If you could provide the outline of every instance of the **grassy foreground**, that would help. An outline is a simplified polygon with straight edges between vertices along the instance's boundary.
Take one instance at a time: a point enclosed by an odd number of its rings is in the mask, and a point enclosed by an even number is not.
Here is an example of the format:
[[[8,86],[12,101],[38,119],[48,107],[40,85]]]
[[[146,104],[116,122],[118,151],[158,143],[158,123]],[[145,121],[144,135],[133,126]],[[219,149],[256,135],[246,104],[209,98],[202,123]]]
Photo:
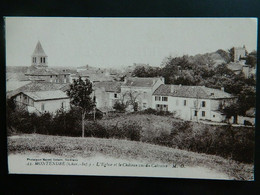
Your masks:
[[[45,153],[49,153],[66,157],[80,157],[84,158],[94,156],[98,153],[100,153],[108,157],[127,159],[131,160],[132,159],[144,161],[152,163],[152,162],[159,161],[163,163],[170,163],[183,164],[187,167],[203,167],[225,173],[231,178],[238,180],[253,180],[253,165],[240,163],[220,157],[212,155],[201,154],[192,152],[155,145],[140,142],[114,139],[88,138],[82,138],[58,136],[54,136],[34,134],[24,134],[22,135],[8,137],[8,150],[9,154],[34,152]]]

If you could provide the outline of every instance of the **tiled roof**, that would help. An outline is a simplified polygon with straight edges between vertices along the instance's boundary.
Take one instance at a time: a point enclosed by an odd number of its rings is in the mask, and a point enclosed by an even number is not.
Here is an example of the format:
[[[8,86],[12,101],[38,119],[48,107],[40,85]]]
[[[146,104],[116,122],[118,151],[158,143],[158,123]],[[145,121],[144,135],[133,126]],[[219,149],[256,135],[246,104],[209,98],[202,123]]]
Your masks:
[[[63,84],[47,82],[32,82],[19,88],[15,90],[8,93],[7,92],[7,97],[11,97],[21,92],[28,92],[45,91],[49,91],[60,90],[65,91],[70,88],[69,87],[70,84],[69,83]]]
[[[107,81],[109,82],[98,82],[94,83],[94,88],[104,88],[106,92],[114,92],[119,93],[121,92],[121,88],[122,82],[113,82]]]
[[[228,69],[235,71],[241,71],[243,67],[243,64],[237,63],[231,62],[233,63],[230,63],[227,65]]]
[[[122,85],[122,86],[131,87],[152,87],[155,83],[156,81],[160,79],[161,78],[149,78],[133,77],[128,77]]]
[[[40,42],[38,40],[38,42],[34,51],[32,55],[35,56],[47,56],[44,51],[42,47]]]
[[[25,73],[25,75],[40,76],[46,76],[55,75],[59,75],[63,74],[62,75],[66,74],[67,75],[71,73],[66,72],[58,71],[48,68],[36,68],[31,70],[29,71],[31,72]]]
[[[177,97],[197,98],[206,99],[216,99],[231,98],[235,97],[230,94],[221,90],[217,89],[209,88],[202,86],[188,86],[172,85],[168,85],[162,84],[157,88],[153,94],[154,95],[170,96]]]
[[[28,92],[21,92],[24,94],[28,96],[36,101],[42,100],[46,100],[61,99],[65,99],[69,98],[66,94],[66,93],[60,90],[56,90],[54,91],[44,91]]]

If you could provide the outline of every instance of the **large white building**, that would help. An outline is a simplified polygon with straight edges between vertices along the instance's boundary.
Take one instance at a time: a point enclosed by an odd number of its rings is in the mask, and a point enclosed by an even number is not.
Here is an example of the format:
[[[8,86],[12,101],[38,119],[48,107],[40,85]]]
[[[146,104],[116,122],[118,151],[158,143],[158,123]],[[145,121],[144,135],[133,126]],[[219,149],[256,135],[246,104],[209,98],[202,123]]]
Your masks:
[[[152,103],[152,108],[163,111],[167,111],[174,112],[176,117],[186,120],[196,120],[194,121],[202,120],[206,120],[218,122],[221,122],[225,120],[225,116],[220,112],[220,106],[224,107],[235,101],[236,98],[223,90],[208,88],[204,86],[190,86],[172,85],[168,85],[162,84],[157,88],[153,94]]]

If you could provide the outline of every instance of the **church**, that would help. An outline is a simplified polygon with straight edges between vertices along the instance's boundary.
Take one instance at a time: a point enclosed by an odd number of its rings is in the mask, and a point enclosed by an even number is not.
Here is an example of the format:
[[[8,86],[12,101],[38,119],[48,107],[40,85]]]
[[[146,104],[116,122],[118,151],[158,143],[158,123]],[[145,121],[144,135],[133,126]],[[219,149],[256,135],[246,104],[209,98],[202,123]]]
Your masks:
[[[52,69],[48,67],[48,57],[43,49],[42,45],[41,44],[39,40],[34,51],[31,57],[31,66],[25,74],[28,80],[35,81],[42,81],[56,83],[69,83],[70,79],[70,73],[65,70],[60,70],[62,71]]]

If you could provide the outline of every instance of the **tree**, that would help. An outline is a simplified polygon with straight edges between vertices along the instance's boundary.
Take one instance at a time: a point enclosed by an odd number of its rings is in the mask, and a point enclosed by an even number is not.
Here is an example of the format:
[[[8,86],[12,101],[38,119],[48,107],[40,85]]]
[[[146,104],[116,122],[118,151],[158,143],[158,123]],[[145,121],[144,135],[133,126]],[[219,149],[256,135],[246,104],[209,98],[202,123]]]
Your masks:
[[[257,63],[257,55],[256,51],[252,51],[254,52],[249,53],[249,55],[247,55],[246,60],[246,64],[250,65],[251,67],[255,68]]]
[[[93,110],[95,104],[91,97],[90,96],[93,90],[92,87],[92,83],[87,79],[84,81],[83,81],[80,76],[79,79],[74,80],[72,84],[71,83],[70,88],[67,92],[67,94],[70,98],[70,100],[71,104],[81,109],[82,123],[82,137],[84,137],[84,122],[86,114]]]

